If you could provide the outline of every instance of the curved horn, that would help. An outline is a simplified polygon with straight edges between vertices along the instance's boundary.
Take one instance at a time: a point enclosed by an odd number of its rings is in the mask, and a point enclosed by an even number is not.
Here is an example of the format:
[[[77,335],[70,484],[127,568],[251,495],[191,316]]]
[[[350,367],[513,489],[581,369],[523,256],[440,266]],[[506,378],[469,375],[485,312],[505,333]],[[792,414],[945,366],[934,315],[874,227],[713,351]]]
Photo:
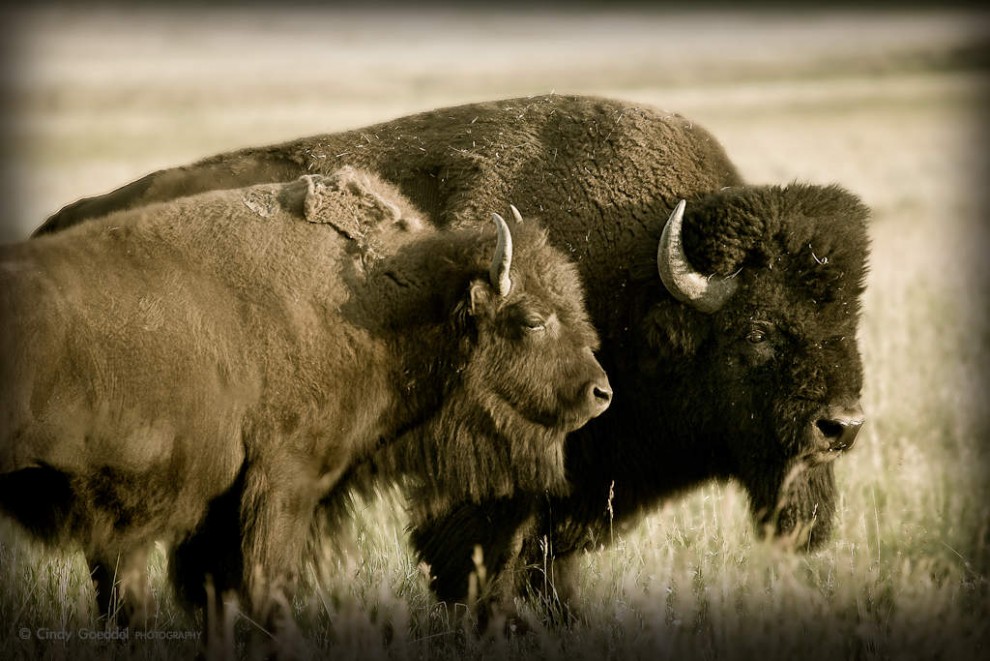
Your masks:
[[[510,208],[512,212],[515,222],[519,224],[523,223],[523,219],[520,212],[515,206],[510,204]]]
[[[510,271],[513,251],[512,240],[508,225],[500,215],[493,213],[493,217],[497,230],[497,243],[492,263],[489,272],[490,281],[500,297],[504,297],[508,295],[512,285],[510,277]]]
[[[720,309],[735,292],[738,286],[736,280],[713,275],[709,277],[693,269],[687,259],[682,246],[682,220],[686,204],[685,200],[681,200],[671,214],[665,226],[658,246],[657,263],[660,277],[668,291],[677,299],[705,313],[713,313]]]

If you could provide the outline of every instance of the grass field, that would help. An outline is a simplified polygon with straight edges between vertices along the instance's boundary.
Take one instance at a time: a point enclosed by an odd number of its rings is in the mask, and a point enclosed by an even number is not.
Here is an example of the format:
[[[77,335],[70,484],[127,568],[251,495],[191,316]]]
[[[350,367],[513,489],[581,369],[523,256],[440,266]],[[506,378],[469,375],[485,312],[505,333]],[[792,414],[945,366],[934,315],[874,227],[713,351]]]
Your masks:
[[[575,601],[583,619],[570,630],[537,630],[510,640],[465,638],[446,607],[433,601],[404,539],[402,506],[391,493],[361,509],[344,550],[328,553],[327,566],[296,606],[314,652],[335,658],[752,659],[976,659],[990,654],[990,435],[984,402],[990,355],[986,134],[986,41],[990,15],[975,13],[741,13],[672,11],[653,13],[340,12],[269,8],[250,11],[124,12],[117,10],[26,10],[7,21],[6,157],[2,165],[2,239],[22,239],[49,214],[79,197],[104,192],[157,168],[181,164],[217,151],[353,127],[448,104],[553,91],[599,94],[649,103],[687,115],[715,133],[750,182],[837,182],[860,194],[873,209],[872,260],[861,336],[866,372],[864,406],[870,418],[854,451],[836,466],[842,495],[834,540],[815,555],[788,555],[754,539],[742,491],[732,485],[710,485],[658,511],[607,550],[582,557]],[[195,640],[101,641],[84,638],[98,629],[85,563],[77,552],[43,552],[0,521],[0,658],[190,658]],[[163,585],[164,554],[156,554],[153,566],[161,632],[196,631]],[[56,631],[73,634],[68,642],[51,638]]]

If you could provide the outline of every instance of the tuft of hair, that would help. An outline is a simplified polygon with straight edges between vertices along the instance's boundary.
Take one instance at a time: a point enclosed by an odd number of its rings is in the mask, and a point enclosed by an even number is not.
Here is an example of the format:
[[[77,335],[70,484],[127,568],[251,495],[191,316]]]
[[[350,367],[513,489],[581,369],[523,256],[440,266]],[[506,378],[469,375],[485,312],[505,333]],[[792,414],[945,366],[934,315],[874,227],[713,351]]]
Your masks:
[[[824,186],[800,183],[784,186],[746,186],[725,189],[701,197],[688,203],[683,229],[685,251],[692,265],[701,272],[728,275],[747,267],[786,268],[789,272],[810,285],[817,281],[822,289],[833,289],[835,278],[840,277],[861,289],[865,278],[869,243],[867,228],[869,209],[858,197],[837,185]]]

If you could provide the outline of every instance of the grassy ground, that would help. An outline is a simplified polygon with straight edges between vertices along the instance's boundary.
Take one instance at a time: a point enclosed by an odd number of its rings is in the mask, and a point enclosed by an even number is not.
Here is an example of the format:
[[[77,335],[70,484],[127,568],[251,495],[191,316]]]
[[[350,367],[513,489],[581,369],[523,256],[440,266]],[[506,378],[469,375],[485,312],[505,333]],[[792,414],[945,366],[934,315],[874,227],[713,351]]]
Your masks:
[[[3,165],[3,239],[22,238],[51,212],[81,196],[107,191],[155,168],[179,164],[220,150],[368,124],[412,111],[489,98],[550,92],[586,92],[646,102],[688,115],[714,132],[751,182],[838,182],[859,193],[874,210],[872,262],[861,339],[866,367],[864,406],[870,419],[855,450],[836,467],[842,493],[835,540],[813,556],[790,556],[753,539],[743,493],[733,485],[711,485],[664,507],[605,551],[582,556],[575,600],[583,619],[569,631],[537,631],[511,640],[464,638],[446,607],[433,602],[403,536],[404,516],[393,493],[361,509],[345,551],[327,554],[328,573],[311,576],[313,588],[299,599],[299,617],[314,649],[342,658],[485,658],[512,656],[555,659],[666,658],[743,659],[956,659],[983,658],[990,650],[990,430],[983,412],[989,350],[987,226],[984,82],[974,37],[987,34],[986,14],[749,14],[695,13],[634,14],[322,13],[264,9],[249,13],[131,14],[114,11],[38,11],[21,14],[7,28],[15,66],[8,67],[9,102],[3,122],[12,150]],[[85,565],[77,552],[43,552],[0,521],[0,655],[4,658],[169,658],[194,654],[195,640],[95,641],[83,637],[98,629]],[[180,633],[197,629],[176,607],[163,583],[164,555],[155,555],[152,575],[162,608],[155,630]],[[63,631],[74,635],[68,642],[44,638]]]

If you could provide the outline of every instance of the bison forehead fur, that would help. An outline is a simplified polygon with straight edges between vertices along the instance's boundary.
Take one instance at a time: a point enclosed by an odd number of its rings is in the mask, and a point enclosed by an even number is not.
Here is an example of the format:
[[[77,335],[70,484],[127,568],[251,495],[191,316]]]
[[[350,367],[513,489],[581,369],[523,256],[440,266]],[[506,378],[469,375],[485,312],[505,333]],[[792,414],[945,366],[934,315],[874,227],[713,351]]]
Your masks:
[[[803,299],[825,303],[840,295],[854,303],[862,292],[868,246],[865,221],[868,211],[858,198],[834,185],[828,187],[794,184],[789,186],[738,187],[703,196],[690,204],[685,221],[684,238],[686,252],[699,271],[712,274],[732,274],[742,269],[757,269],[762,279],[774,276]]]

